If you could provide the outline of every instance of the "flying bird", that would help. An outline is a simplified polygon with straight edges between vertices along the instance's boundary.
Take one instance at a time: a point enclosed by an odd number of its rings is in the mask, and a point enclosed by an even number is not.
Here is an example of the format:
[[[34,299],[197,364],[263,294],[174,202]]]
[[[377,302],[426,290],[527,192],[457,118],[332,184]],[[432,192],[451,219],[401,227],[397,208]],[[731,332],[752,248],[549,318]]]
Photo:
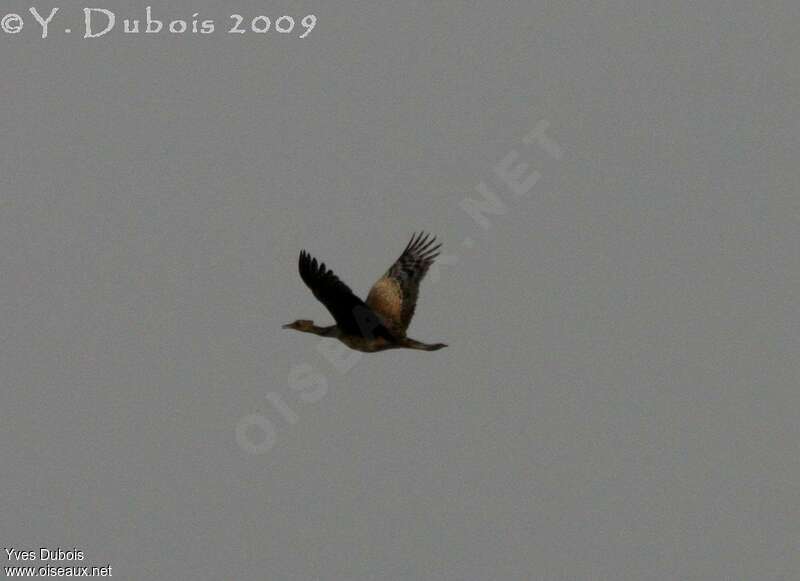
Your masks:
[[[406,337],[406,331],[414,314],[418,297],[420,283],[438,255],[442,244],[436,244],[436,238],[422,232],[413,236],[400,256],[373,286],[364,302],[324,264],[311,257],[304,249],[299,255],[299,274],[316,298],[324,305],[334,318],[336,324],[325,327],[316,326],[312,320],[298,320],[282,327],[327,337],[336,338],[352,349],[365,352],[372,352],[401,348],[434,351],[446,347],[443,343],[428,344]]]

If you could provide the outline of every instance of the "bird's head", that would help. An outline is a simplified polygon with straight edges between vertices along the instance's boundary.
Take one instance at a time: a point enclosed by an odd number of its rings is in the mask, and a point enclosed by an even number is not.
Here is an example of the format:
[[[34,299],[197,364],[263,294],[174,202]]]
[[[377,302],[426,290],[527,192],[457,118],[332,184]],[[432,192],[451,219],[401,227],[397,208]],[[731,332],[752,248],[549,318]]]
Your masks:
[[[307,332],[311,330],[314,326],[314,322],[311,320],[297,320],[293,322],[286,324],[281,327],[284,329],[292,329]]]

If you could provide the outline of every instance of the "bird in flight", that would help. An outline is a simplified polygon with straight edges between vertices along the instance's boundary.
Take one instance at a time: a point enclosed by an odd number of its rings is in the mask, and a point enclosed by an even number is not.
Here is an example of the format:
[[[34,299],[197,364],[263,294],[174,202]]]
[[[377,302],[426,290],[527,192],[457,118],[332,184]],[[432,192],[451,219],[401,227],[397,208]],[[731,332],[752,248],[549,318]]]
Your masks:
[[[325,327],[316,326],[312,320],[298,320],[282,327],[327,337],[336,338],[352,349],[365,352],[372,352],[401,348],[433,351],[446,347],[443,343],[427,344],[407,337],[406,332],[415,311],[421,281],[438,255],[442,244],[436,244],[436,238],[422,232],[413,236],[400,256],[373,286],[364,302],[326,266],[310,256],[305,250],[301,251],[299,259],[299,272],[302,279],[316,297],[332,315],[337,324]]]

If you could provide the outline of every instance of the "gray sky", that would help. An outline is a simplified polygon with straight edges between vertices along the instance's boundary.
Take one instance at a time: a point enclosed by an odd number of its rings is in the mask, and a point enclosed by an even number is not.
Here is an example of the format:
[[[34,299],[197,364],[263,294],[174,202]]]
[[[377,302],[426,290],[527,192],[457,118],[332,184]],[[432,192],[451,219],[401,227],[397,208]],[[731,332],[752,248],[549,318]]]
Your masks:
[[[14,0],[2,8],[27,17],[22,33],[0,35],[0,523],[2,546],[82,548],[86,564],[110,564],[122,579],[429,580],[788,580],[800,577],[800,463],[798,451],[799,127],[800,8],[796,3],[611,1],[470,3],[414,2],[261,3],[250,0],[152,3],[159,18],[215,18],[218,30],[211,35],[123,35],[83,40],[79,7],[65,3],[44,40],[25,3]],[[332,320],[297,276],[296,259],[302,247],[325,262],[362,297],[420,228],[436,233],[445,244],[443,264],[424,281],[411,337],[450,345],[435,353],[393,351],[363,356],[320,346],[319,338],[279,329],[293,319]],[[308,37],[225,33],[230,13],[318,17]],[[482,184],[497,196],[486,230],[464,210]],[[108,0],[119,19],[143,16],[144,2]],[[518,197],[501,177],[503,168],[527,183]],[[525,140],[538,127],[547,139]]]

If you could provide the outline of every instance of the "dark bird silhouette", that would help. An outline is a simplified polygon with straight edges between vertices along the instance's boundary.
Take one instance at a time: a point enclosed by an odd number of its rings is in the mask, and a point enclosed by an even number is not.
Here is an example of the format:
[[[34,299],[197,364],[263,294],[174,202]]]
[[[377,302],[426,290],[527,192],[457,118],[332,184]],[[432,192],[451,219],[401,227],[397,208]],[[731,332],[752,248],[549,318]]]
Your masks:
[[[400,256],[373,286],[365,303],[326,266],[310,256],[305,250],[301,251],[299,259],[299,272],[302,279],[316,297],[330,312],[337,324],[326,327],[318,327],[310,320],[298,320],[282,327],[327,337],[337,338],[352,349],[369,352],[400,348],[434,351],[448,346],[442,343],[428,344],[407,337],[406,332],[415,311],[421,281],[438,255],[442,244],[436,244],[436,238],[424,233],[420,233],[413,236]]]

